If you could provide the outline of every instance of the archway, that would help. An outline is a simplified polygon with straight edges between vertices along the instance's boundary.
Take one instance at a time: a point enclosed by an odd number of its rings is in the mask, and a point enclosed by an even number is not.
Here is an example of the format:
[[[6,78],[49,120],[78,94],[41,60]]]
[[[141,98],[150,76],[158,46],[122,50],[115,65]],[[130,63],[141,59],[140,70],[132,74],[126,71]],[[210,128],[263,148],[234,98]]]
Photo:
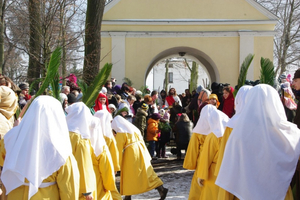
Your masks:
[[[151,60],[146,71],[144,79],[146,82],[146,79],[150,71],[156,63],[165,58],[169,56],[175,55],[179,55],[179,51],[185,53],[184,56],[188,57],[190,56],[196,58],[206,69],[210,77],[212,83],[213,82],[219,82],[220,78],[220,76],[217,68],[215,64],[211,58],[208,55],[201,51],[197,49],[188,47],[175,47],[166,50],[160,53]]]

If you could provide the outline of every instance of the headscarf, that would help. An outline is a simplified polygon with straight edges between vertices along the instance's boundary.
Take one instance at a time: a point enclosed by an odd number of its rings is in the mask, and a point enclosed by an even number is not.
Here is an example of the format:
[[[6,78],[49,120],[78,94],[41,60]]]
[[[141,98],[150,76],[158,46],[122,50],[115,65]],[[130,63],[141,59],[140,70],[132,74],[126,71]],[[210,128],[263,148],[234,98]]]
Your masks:
[[[15,113],[18,105],[18,101],[17,97],[14,92],[14,91],[9,88],[10,87],[4,86],[0,86],[0,113],[3,115],[8,119],[10,119]]]
[[[110,111],[108,107],[108,100],[106,95],[102,93],[99,93],[99,94],[95,102],[95,104],[94,109],[96,113],[98,110],[102,110],[103,109],[102,105],[103,106],[101,102],[100,103],[99,98],[104,98],[106,99],[106,103],[104,104],[106,104],[106,108],[108,112]]]
[[[192,132],[204,135],[207,135],[213,132],[216,136],[218,138],[223,136],[225,130],[225,126],[229,119],[225,114],[218,110],[215,106],[211,105],[207,104],[209,105],[204,106],[201,112],[201,113],[200,117],[197,123]]]
[[[230,89],[229,96],[225,99],[223,96],[223,110],[222,110],[227,116],[231,118],[233,116],[234,112],[234,101],[233,90],[234,90],[231,86]]]
[[[217,179],[216,184],[241,199],[253,199],[257,200],[272,199],[284,199],[296,167],[300,152],[300,147],[299,143],[300,137],[300,131],[296,125],[287,121],[284,109],[276,90],[270,86],[265,84],[259,84],[251,89],[248,93],[245,101],[245,105],[233,130],[226,145],[221,167]]]
[[[1,178],[7,190],[7,194],[13,190],[24,184],[25,178],[29,181],[29,186],[28,199],[30,199],[37,191],[43,180],[58,170],[64,165],[68,157],[72,154],[72,150],[67,126],[65,116],[60,102],[52,97],[48,96],[38,96],[31,104],[19,125],[10,130],[4,137],[4,142],[6,151],[6,155]]]
[[[111,126],[114,131],[118,133],[128,133],[133,134],[135,133],[141,137],[142,137],[140,130],[138,128],[121,116],[117,115],[113,120]]]
[[[103,149],[106,144],[104,137],[103,138],[102,128],[100,124],[100,119],[96,117],[92,116],[91,118],[90,131],[90,137],[91,145],[94,151],[94,153],[96,156],[97,158],[103,151]],[[110,115],[109,112],[108,114]]]
[[[219,107],[220,103],[218,99],[218,96],[215,94],[210,94],[209,96],[209,100],[212,99],[216,99],[217,103],[216,104],[217,109]]]
[[[251,88],[253,88],[252,86],[246,85],[244,86],[243,86],[239,89],[237,94],[235,98],[235,109],[236,113],[235,114],[229,121],[226,126],[232,129],[237,122],[239,118],[240,114],[242,110],[245,105],[246,96],[248,92],[249,92]]]
[[[95,117],[99,118],[100,122],[101,132],[102,130],[103,135],[107,137],[108,138],[113,138],[114,136],[112,132],[111,121],[113,120],[111,114],[108,112],[104,110],[100,110],[98,111],[94,114],[94,118]]]
[[[90,139],[90,128],[93,115],[90,113],[90,109],[82,102],[76,102],[78,103],[73,103],[73,104],[69,106],[65,109],[67,113],[68,113],[66,117],[68,128],[70,132],[74,132],[78,134],[80,134],[83,139]]]

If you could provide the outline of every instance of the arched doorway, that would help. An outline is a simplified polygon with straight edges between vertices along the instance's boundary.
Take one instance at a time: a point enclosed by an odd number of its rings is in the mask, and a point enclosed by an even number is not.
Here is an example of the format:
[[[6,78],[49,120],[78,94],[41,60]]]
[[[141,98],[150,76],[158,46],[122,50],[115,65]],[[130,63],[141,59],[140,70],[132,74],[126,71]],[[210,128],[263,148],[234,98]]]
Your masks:
[[[219,73],[217,69],[215,64],[210,57],[203,52],[197,49],[188,47],[175,47],[166,50],[158,54],[151,61],[148,66],[147,70],[145,74],[145,84],[148,85],[149,83],[149,74],[152,75],[154,67],[156,67],[159,63],[163,63],[165,59],[170,59],[178,57],[181,58],[186,58],[186,59],[194,61],[200,65],[204,70],[207,75],[203,77],[208,77],[209,81],[209,83],[214,82],[219,82]],[[198,84],[205,85],[201,82],[198,82]],[[160,74],[160,78],[164,75]],[[161,71],[162,74],[166,71]],[[157,89],[155,86],[153,89]],[[186,85],[185,88],[187,88]],[[148,82],[147,80],[148,77]],[[162,81],[164,80],[159,80]]]

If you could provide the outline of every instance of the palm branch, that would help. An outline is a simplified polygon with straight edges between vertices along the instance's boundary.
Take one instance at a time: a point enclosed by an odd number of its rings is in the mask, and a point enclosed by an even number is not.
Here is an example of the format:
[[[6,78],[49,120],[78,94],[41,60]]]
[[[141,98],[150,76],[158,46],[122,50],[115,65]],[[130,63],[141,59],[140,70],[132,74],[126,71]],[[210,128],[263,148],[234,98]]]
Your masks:
[[[86,83],[81,79],[79,79],[78,78],[77,83],[80,88],[83,95],[86,93],[88,87]]]
[[[57,47],[53,52],[51,56],[49,64],[47,68],[47,73],[42,85],[41,86],[34,97],[33,97],[31,101],[26,104],[26,107],[24,107],[24,112],[22,111],[20,115],[22,118],[28,109],[32,101],[37,97],[43,94],[48,87],[50,83],[54,80],[56,75],[57,75],[58,69],[60,65],[61,55],[61,47]]]
[[[112,65],[113,64],[109,64],[107,62],[103,68],[102,68],[93,81],[90,86],[87,87],[85,94],[83,94],[82,102],[86,104],[86,106],[91,107],[92,107],[94,103],[98,96],[98,95],[110,74],[111,73]]]
[[[245,83],[247,75],[247,72],[252,61],[254,57],[254,55],[253,54],[249,54],[245,59],[242,64],[241,66],[240,73],[238,79],[238,83],[237,88],[234,92],[234,96],[236,95],[240,87],[242,87]]]
[[[57,71],[56,74],[53,80],[52,80],[50,84],[51,84],[52,92],[53,92],[52,95],[53,97],[59,100],[61,100],[60,97],[59,81],[60,81],[59,78],[59,74]]]
[[[270,85],[273,87],[274,86],[275,74],[273,62],[267,58],[263,58],[262,56],[260,63],[261,61],[261,68],[260,73],[261,71],[260,79],[260,83],[262,83]]]
[[[123,81],[127,83],[128,86],[132,86],[133,84],[132,80],[126,77],[125,78],[124,76]]]

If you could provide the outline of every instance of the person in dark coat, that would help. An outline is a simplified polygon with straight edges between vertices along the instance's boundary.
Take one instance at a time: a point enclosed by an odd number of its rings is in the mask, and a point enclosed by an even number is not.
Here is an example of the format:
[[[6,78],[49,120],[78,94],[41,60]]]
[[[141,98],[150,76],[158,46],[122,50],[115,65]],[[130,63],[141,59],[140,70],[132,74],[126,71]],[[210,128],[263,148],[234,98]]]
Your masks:
[[[181,158],[181,149],[185,149],[185,154],[192,134],[193,124],[190,120],[186,113],[182,113],[178,121],[175,125],[173,129],[173,130],[175,133],[175,137],[177,152],[177,159],[180,160]]]

